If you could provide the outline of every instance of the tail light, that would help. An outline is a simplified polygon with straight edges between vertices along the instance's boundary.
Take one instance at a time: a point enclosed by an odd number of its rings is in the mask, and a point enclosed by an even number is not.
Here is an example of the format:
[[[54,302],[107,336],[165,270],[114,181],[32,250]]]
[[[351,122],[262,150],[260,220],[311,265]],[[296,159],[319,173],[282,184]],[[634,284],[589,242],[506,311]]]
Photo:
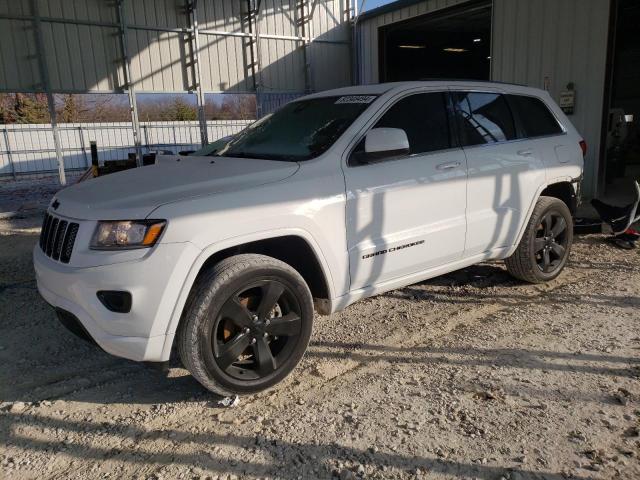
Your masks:
[[[581,140],[579,143],[581,149],[583,154],[583,157],[586,157],[587,151],[587,144],[585,140]]]

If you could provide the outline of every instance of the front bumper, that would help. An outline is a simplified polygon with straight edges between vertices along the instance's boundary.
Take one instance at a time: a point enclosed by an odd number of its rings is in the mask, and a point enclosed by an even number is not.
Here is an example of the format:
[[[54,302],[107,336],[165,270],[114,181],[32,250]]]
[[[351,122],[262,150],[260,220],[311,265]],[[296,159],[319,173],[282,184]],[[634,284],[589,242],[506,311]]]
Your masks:
[[[200,250],[190,243],[157,244],[145,257],[138,260],[84,268],[72,267],[53,260],[45,255],[36,244],[33,256],[38,290],[44,299],[55,308],[64,310],[75,316],[90,336],[102,349],[114,355],[138,361],[160,362],[168,360],[174,333],[167,331],[184,282]],[[118,290],[130,292],[133,299],[131,311],[127,313],[118,313],[108,310],[95,295],[98,290]]]

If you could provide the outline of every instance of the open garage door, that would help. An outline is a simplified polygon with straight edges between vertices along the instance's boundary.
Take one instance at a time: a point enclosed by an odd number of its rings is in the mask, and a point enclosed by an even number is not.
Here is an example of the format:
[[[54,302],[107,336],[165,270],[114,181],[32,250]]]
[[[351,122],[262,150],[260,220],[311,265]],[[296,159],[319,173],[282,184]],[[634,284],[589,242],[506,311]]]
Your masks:
[[[379,69],[381,82],[390,81],[404,81],[441,78],[456,78],[490,80],[491,32],[491,1],[482,1],[417,17],[381,28],[379,37],[380,61]]]
[[[640,181],[640,39],[638,35],[638,25],[640,21],[640,3],[636,0],[619,0],[613,3],[615,28],[613,32],[613,40],[610,44],[608,77],[610,86],[608,99],[605,107],[606,121],[602,123],[605,130],[603,134],[604,161],[601,165],[600,178],[600,194],[604,193],[606,197],[621,204],[629,203],[635,196],[634,181]],[[604,191],[601,185],[605,180]]]

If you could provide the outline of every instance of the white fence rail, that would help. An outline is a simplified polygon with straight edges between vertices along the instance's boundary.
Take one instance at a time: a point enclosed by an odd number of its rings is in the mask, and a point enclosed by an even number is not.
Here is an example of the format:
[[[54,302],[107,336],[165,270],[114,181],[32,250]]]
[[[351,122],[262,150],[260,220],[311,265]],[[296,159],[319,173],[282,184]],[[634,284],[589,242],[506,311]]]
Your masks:
[[[51,124],[12,124],[0,126],[0,177],[30,175],[57,172],[57,164]],[[99,161],[102,165],[104,161],[126,159],[129,153],[135,151],[131,122],[113,122],[109,123],[71,123],[59,125],[61,145],[66,171],[82,170],[90,166],[90,141],[97,141]],[[157,149],[170,150],[175,153],[182,150],[200,149],[200,138],[199,125],[197,121],[185,122],[140,122],[143,153]],[[209,142],[238,132],[252,122],[248,120],[231,120],[227,121],[207,121]]]

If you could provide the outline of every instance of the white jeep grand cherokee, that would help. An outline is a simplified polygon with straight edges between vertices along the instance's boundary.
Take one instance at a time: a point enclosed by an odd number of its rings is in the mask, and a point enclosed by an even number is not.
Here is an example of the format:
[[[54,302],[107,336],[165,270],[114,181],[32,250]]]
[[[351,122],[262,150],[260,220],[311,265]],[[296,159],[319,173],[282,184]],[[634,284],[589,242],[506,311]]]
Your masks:
[[[586,146],[578,133],[545,91],[519,86],[471,81],[467,82],[415,82],[352,87],[305,96],[258,121],[205,156],[159,158],[157,164],[84,182],[59,192],[48,209],[34,259],[38,289],[67,327],[114,355],[146,362],[168,362],[174,344],[184,365],[209,390],[223,395],[253,393],[274,385],[291,372],[302,357],[311,335],[314,310],[327,315],[361,299],[487,260],[504,259],[513,276],[532,283],[553,280],[565,267],[572,241],[572,212],[576,205]]]

